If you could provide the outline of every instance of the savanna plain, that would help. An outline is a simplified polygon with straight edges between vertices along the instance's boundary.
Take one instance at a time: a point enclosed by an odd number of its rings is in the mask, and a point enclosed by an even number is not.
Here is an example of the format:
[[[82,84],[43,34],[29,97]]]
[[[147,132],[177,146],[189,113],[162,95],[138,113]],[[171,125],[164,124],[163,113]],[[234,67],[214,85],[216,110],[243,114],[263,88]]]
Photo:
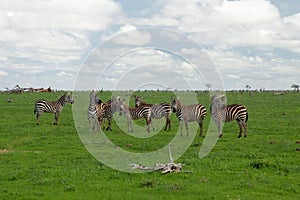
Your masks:
[[[239,130],[236,122],[224,123],[223,136],[208,155],[200,159],[198,153],[205,138],[196,136],[192,144],[183,155],[175,161],[185,164],[182,173],[162,174],[157,171],[145,173],[131,173],[118,171],[107,166],[92,156],[83,144],[76,130],[73,117],[71,104],[67,104],[61,113],[57,125],[53,125],[53,114],[44,113],[41,118],[40,125],[36,125],[36,119],[33,113],[35,101],[42,98],[53,101],[57,100],[65,92],[11,94],[1,91],[0,95],[0,199],[300,199],[300,94],[292,91],[286,91],[279,95],[271,91],[255,92],[251,96],[246,92],[242,93],[227,91],[227,104],[239,103],[246,106],[249,114],[248,127],[248,137],[237,138]],[[167,144],[178,131],[179,124],[174,112],[171,116],[172,127],[170,131],[161,130],[158,134],[148,138],[140,138],[130,137],[113,122],[113,131],[104,131],[108,138],[118,147],[127,151],[138,152],[153,151]],[[171,92],[151,91],[134,93],[141,96],[145,101],[151,103],[171,102],[170,97],[175,95]],[[210,103],[210,94],[206,92],[196,92],[197,98],[206,108],[208,113],[204,121],[204,134],[206,133],[210,119],[209,107]],[[111,92],[102,92],[97,95],[106,102],[111,96]],[[134,106],[133,97],[129,105]],[[85,93],[88,102],[89,92]],[[12,104],[6,101],[13,98]],[[134,123],[145,124],[140,120]],[[184,129],[182,138],[186,137]],[[86,116],[87,104],[84,110]],[[94,132],[86,134],[101,134]],[[194,145],[199,140],[199,146]]]

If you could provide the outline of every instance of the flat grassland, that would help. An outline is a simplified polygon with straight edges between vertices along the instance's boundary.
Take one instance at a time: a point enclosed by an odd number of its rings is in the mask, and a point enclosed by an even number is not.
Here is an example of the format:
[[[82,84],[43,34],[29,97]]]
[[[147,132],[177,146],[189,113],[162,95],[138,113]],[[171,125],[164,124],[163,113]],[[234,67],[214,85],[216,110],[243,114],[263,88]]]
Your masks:
[[[53,114],[44,113],[38,127],[33,113],[34,103],[37,99],[57,100],[64,92],[53,93],[30,93],[16,94],[0,93],[0,199],[300,199],[300,93],[286,92],[282,95],[276,95],[272,92],[254,92],[252,98],[247,93],[227,92],[228,104],[237,103],[244,104],[249,111],[248,138],[237,138],[239,129],[236,122],[225,123],[223,133],[223,138],[219,139],[212,151],[205,157],[201,159],[197,156],[201,145],[197,146],[192,145],[176,162],[185,163],[184,170],[191,173],[176,173],[163,175],[159,172],[139,173],[127,173],[114,170],[95,159],[86,149],[79,138],[74,124],[71,105],[67,104],[60,115],[57,127],[53,124]],[[176,116],[172,113],[172,131],[161,131],[154,138],[140,139],[129,137],[113,123],[113,131],[104,132],[118,147],[129,151],[138,152],[151,151],[167,144],[178,130],[178,124]],[[148,103],[170,102],[171,92],[149,92],[138,92]],[[199,92],[196,97],[207,108],[208,114],[205,120],[204,129],[204,134],[210,121],[209,104],[210,99],[209,93]],[[111,94],[107,92],[97,94],[104,100],[108,100]],[[5,101],[11,98],[15,101],[12,104]],[[187,137],[184,130],[182,137]],[[202,136],[199,143],[204,142]]]

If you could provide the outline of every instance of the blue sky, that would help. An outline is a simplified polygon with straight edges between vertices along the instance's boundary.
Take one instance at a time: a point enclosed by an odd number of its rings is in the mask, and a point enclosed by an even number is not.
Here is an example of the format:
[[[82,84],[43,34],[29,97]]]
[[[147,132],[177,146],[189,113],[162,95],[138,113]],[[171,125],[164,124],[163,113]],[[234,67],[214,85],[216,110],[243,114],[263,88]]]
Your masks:
[[[84,1],[74,0],[30,0],[1,0],[0,5],[0,91],[7,87],[11,88],[17,84],[23,87],[51,87],[55,89],[63,89],[74,90],[80,84],[82,89],[100,88],[109,89],[132,89],[160,87],[164,88],[195,89],[206,89],[205,84],[219,81],[210,76],[204,70],[199,78],[189,63],[177,56],[187,57],[195,65],[206,65],[197,59],[210,60],[218,71],[225,89],[244,89],[246,85],[259,89],[290,89],[291,84],[300,84],[300,1],[294,0],[281,1],[277,0],[226,1],[222,0],[165,0],[149,1],[121,0],[117,1],[107,0],[88,0]],[[180,40],[170,37],[165,38],[146,32],[152,27],[176,33]],[[91,79],[82,79],[90,84],[79,83],[81,72],[84,68],[98,71],[91,74]],[[183,42],[186,38],[197,43],[201,48],[191,48],[188,44]],[[101,81],[98,73],[105,70],[105,59],[110,65],[111,69],[101,75]],[[100,44],[115,39],[115,45],[104,47]],[[146,49],[154,45],[159,48],[163,46],[166,51],[158,51],[154,48]],[[123,56],[118,55],[123,52],[129,52],[133,49],[138,50]],[[204,66],[198,66],[201,72]],[[96,53],[102,51],[101,55]]]

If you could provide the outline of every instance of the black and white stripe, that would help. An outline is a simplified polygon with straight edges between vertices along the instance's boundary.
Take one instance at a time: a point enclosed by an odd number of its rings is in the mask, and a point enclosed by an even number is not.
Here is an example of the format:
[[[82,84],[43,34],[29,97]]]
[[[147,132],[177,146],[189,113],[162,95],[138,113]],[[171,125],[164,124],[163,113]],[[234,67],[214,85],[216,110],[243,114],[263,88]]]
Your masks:
[[[211,104],[210,109],[212,117],[215,121],[218,127],[219,133],[219,137],[222,137],[222,122],[229,122],[235,120],[237,121],[240,129],[239,136],[238,135],[239,139],[242,135],[242,133],[244,128],[244,137],[247,137],[247,128],[246,123],[248,119],[248,113],[246,108],[244,105],[236,104],[229,105],[225,106],[226,97],[223,95],[219,95],[217,96],[213,96],[211,99]]]
[[[88,117],[90,132],[93,128],[96,132],[97,131],[101,128],[99,123],[98,120],[96,106],[96,104],[99,104],[101,100],[97,97],[97,92],[96,92],[93,90],[90,94],[90,101],[87,112],[87,117]]]
[[[100,99],[96,105],[96,110],[97,120],[99,127],[100,132],[102,133],[102,127],[105,122],[105,108],[107,105],[107,103],[103,102]]]
[[[151,108],[151,112],[150,119],[151,117],[151,122],[152,124],[152,119],[160,119],[163,117],[165,117],[166,121],[166,125],[164,130],[166,131],[168,127],[168,130],[172,129],[171,128],[171,122],[170,118],[171,112],[172,109],[170,104],[166,103],[154,104],[149,104],[145,102],[140,98],[142,97],[136,96],[135,99],[135,107],[144,106],[150,106]]]
[[[199,123],[200,131],[200,135],[204,134],[203,133],[203,124],[204,118],[206,115],[206,109],[202,104],[182,105],[181,101],[177,98],[173,97],[175,98],[171,98],[172,100],[172,109],[173,111],[176,115],[179,121],[180,125],[180,132],[182,136],[182,125],[184,121],[186,128],[186,132],[188,136],[188,122],[192,122],[197,121],[198,125]]]
[[[35,105],[34,114],[36,113],[37,121],[37,125],[39,125],[39,121],[41,116],[43,112],[50,113],[54,113],[54,125],[57,125],[58,118],[60,113],[67,102],[73,104],[74,102],[70,93],[67,93],[62,96],[56,101],[52,102],[41,99],[37,101],[36,101]]]
[[[117,98],[113,96],[112,99],[111,99],[103,104],[102,105],[102,115],[103,115],[102,117],[107,119],[108,121],[108,125],[106,129],[107,132],[109,130],[112,131],[112,121],[113,115],[116,111],[117,112],[118,107],[118,103],[116,99]]]
[[[151,107],[149,106],[141,106],[133,108],[129,108],[129,106],[125,103],[125,99],[121,100],[119,100],[119,107],[120,115],[123,114],[127,118],[128,132],[132,132],[132,119],[134,120],[143,118],[146,120],[147,128],[147,132],[150,132],[150,128],[151,118],[150,119],[151,111]]]

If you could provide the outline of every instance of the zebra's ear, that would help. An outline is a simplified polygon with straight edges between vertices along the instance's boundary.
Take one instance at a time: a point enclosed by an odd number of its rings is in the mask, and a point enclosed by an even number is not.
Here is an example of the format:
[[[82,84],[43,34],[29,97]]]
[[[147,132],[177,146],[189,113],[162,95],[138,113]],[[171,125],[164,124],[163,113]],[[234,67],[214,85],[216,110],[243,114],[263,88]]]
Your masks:
[[[178,95],[177,100],[180,100],[180,97]]]

